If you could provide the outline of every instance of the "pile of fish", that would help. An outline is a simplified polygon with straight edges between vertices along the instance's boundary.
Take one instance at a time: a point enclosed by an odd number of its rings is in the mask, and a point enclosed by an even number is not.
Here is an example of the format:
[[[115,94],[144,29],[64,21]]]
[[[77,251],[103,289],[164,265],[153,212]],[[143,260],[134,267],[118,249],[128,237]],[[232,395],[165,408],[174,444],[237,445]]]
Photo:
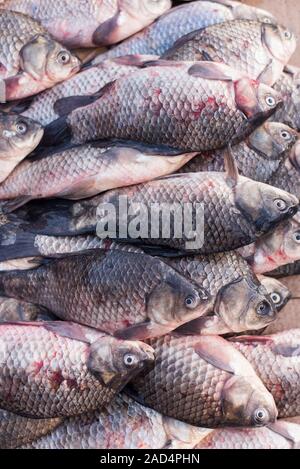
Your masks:
[[[268,12],[231,0],[200,0],[172,5],[170,0],[47,0],[0,0],[0,448],[103,448],[169,448],[222,449],[300,448],[300,321],[284,325],[285,307],[293,295],[280,278],[300,274],[300,70],[288,64],[296,48],[296,36]],[[176,207],[168,218],[163,212],[158,215],[158,231],[152,217],[136,217],[141,207],[150,215],[155,207]],[[191,222],[188,232],[175,215],[190,210]],[[161,226],[169,223],[167,236]]]

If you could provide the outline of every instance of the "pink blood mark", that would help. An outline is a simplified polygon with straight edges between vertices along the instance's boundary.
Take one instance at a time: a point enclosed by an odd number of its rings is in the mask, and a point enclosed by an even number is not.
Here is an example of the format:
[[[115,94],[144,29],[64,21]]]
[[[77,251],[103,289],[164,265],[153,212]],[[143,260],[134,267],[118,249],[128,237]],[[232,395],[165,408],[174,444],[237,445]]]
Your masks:
[[[60,385],[61,385],[64,380],[64,379],[62,375],[61,371],[54,371],[56,372],[51,372],[50,379],[49,377],[50,383],[54,389],[58,389]]]
[[[67,382],[67,386],[71,389],[73,389],[77,387],[78,387],[77,381],[74,379],[69,378],[65,381]]]
[[[37,362],[33,362],[32,365],[32,374],[35,376],[39,373],[42,368],[44,364],[44,362],[43,361],[39,361]]]

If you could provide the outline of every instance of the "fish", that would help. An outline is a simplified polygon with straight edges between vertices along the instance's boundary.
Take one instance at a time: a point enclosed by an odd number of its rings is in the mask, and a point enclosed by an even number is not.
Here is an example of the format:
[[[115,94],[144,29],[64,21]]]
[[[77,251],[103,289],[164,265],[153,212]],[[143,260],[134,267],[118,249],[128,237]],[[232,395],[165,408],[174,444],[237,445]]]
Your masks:
[[[38,146],[43,136],[43,128],[39,123],[29,118],[19,116],[12,113],[0,113],[0,183],[6,179],[18,164]]]
[[[171,0],[90,0],[86,1],[74,0],[71,5],[68,0],[61,0],[47,4],[42,0],[1,0],[0,8],[19,12],[30,16],[41,23],[46,30],[58,41],[71,48],[90,47],[118,43],[149,25],[158,17],[167,11],[171,6]]]
[[[10,101],[31,96],[51,87],[56,83],[63,81],[78,71],[80,67],[80,62],[78,58],[62,45],[54,40],[44,28],[37,22],[28,16],[15,12],[0,9],[0,27],[2,34],[0,48],[0,102]]]
[[[62,423],[63,419],[59,417],[50,419],[30,419],[4,410],[0,410],[0,449],[14,449],[24,445],[29,444],[36,440],[37,440],[50,433]]]
[[[69,141],[76,144],[101,139],[131,140],[157,146],[171,147],[179,151],[201,151],[218,149],[227,145],[237,143],[245,138],[257,127],[270,117],[281,104],[281,97],[276,91],[266,85],[257,83],[245,77],[240,73],[223,64],[210,62],[191,62],[152,61],[133,74],[121,77],[107,85],[95,95],[94,103],[88,96],[86,106],[80,100],[80,107],[71,111],[68,115],[64,115],[45,127],[45,135],[42,141],[43,146],[50,146]]]
[[[294,423],[284,419],[281,419],[274,423],[262,428],[231,428],[217,429],[205,436],[194,448],[198,450],[211,449],[240,449],[300,449],[300,428],[299,423]]]
[[[260,274],[268,273],[280,267],[300,260],[300,213],[298,212],[294,217],[286,222],[281,224],[271,233],[265,235],[253,244],[239,250],[240,254],[249,262],[255,273]]]
[[[2,409],[19,414],[25,417],[40,418],[66,417],[94,410],[113,399],[114,395],[120,391],[128,381],[148,363],[153,363],[154,359],[153,350],[149,345],[139,342],[123,341],[73,323],[51,322],[35,323],[0,323],[1,376],[0,405]]]
[[[299,358],[300,342],[300,329],[295,329],[268,336],[243,336],[230,339],[238,351],[240,351],[252,366],[266,387],[273,395],[278,411],[278,418],[295,417],[299,415],[300,411],[300,405],[298,380],[300,360]]]
[[[126,232],[128,240],[132,238],[137,242],[138,237],[145,244],[165,246],[187,253],[194,253],[208,254],[233,250],[247,245],[264,234],[275,229],[278,224],[291,218],[297,211],[298,199],[292,195],[266,184],[259,183],[243,177],[239,175],[231,154],[227,151],[226,158],[226,173],[210,172],[189,173],[170,176],[127,188],[116,189],[99,196],[97,203],[94,198],[94,203],[97,207],[97,235],[102,238],[107,236],[105,224],[116,227],[115,240],[120,239],[121,225],[122,233]],[[151,207],[155,204],[160,207],[159,217],[165,217],[161,207],[176,207],[180,214],[184,213],[184,207],[188,202],[194,213],[190,217],[193,222],[193,228],[197,224],[195,231],[191,234],[191,228],[187,231],[184,225],[187,221],[183,216],[179,219],[170,217],[170,230],[166,236],[163,232],[163,223],[153,235]],[[142,217],[138,212],[142,208],[148,215],[145,225],[131,234],[129,227]],[[124,197],[130,201],[129,206],[133,208],[128,211],[127,219],[120,218],[115,221],[115,214],[123,211]],[[90,224],[90,220],[84,211],[85,220],[80,224],[80,217],[71,219],[72,228]],[[203,222],[196,221],[196,205],[202,207]],[[78,216],[81,212],[76,208],[75,212]]]
[[[260,329],[273,322],[276,318],[276,311],[266,288],[252,272],[244,259],[235,252],[229,252],[207,256],[192,256],[164,260],[172,267],[187,278],[189,278],[195,283],[202,286],[209,292],[211,299],[211,308],[207,316],[198,318],[179,327],[176,332],[180,334],[221,334],[242,332],[252,329]]]
[[[161,55],[169,49],[175,42],[179,38],[195,30],[206,27],[210,25],[241,18],[250,19],[272,23],[276,22],[275,18],[267,11],[239,3],[241,2],[226,0],[215,0],[209,1],[202,0],[192,2],[187,5],[181,5],[174,8],[160,17],[151,25],[103,54],[99,54],[94,61],[95,64],[108,58],[118,57],[130,54],[144,54]]]
[[[275,172],[268,182],[276,187],[281,188],[285,187],[285,189],[296,196],[300,195],[300,183],[299,185],[300,177],[300,141],[297,141],[290,152],[287,159],[280,165],[276,173]]]
[[[151,180],[175,172],[198,153],[173,154],[169,151],[165,154],[161,151],[141,144],[133,146],[133,144],[110,145],[109,141],[104,147],[102,143],[87,144],[55,151],[51,154],[47,153],[33,160],[28,159],[19,164],[6,180],[0,186],[0,200],[8,201],[2,205],[2,211],[12,211],[33,199],[38,199],[58,197],[74,200],[85,199],[115,188],[128,186]]]
[[[107,251],[93,250],[89,252],[76,254],[58,259],[46,260],[36,269],[21,271],[1,272],[0,277],[0,287],[1,295],[32,303],[44,307],[63,320],[70,320],[96,328],[126,340],[138,338],[142,340],[169,332],[184,323],[206,313],[209,306],[209,296],[205,289],[187,280],[173,269],[159,260],[145,254],[121,251]]]
[[[300,261],[296,261],[293,263],[284,265],[270,272],[268,272],[268,275],[276,278],[280,278],[290,276],[299,275],[300,273]]]
[[[194,61],[209,60],[213,62],[221,62],[245,73],[248,77],[271,86],[279,79],[285,67],[296,49],[296,36],[286,28],[281,26],[252,20],[237,19],[194,31],[182,37],[167,51],[162,55],[161,59],[180,61]]]
[[[110,404],[99,410],[67,419],[55,430],[49,434],[23,446],[23,448],[48,449],[154,449],[182,449],[193,448],[195,444],[212,430],[202,428],[198,428],[164,416],[149,408],[141,405],[123,393],[116,397]]]
[[[155,365],[151,369],[145,368],[143,372],[133,379],[127,387],[126,392],[137,401],[165,415],[185,422],[189,424],[202,427],[215,428],[222,426],[264,426],[276,421],[277,411],[273,397],[266,389],[250,364],[229,342],[219,336],[177,336],[167,335],[149,342],[155,351],[156,358]]]
[[[86,96],[94,95],[107,84],[122,76],[132,73],[146,61],[152,60],[159,57],[153,56],[136,56],[125,57],[105,61],[95,66],[90,66],[83,69],[78,73],[61,83],[56,84],[53,88],[46,90],[42,93],[34,97],[29,105],[21,112],[24,116],[38,120],[44,126],[49,124],[58,118],[61,113],[69,112],[74,102],[73,96],[77,94],[77,103],[84,99],[85,103],[87,99]]]
[[[259,182],[268,183],[274,174],[275,175],[282,162],[286,160],[288,152],[295,143],[298,137],[298,133],[294,130],[284,124],[272,122],[267,122],[258,128],[248,137],[243,141],[236,145],[232,146],[232,153],[236,162],[240,174],[244,176]],[[185,173],[203,171],[215,171],[219,172],[225,170],[225,163],[224,159],[226,150],[220,150],[203,154],[199,154],[178,171],[181,173]]]
[[[285,123],[300,132],[300,117],[299,119],[300,111],[300,68],[289,65],[285,67],[284,71],[281,76],[277,81],[274,86],[275,90],[281,93],[284,98],[284,103],[282,107],[276,111],[276,113],[270,118],[279,121]]]
[[[50,320],[51,321],[55,320],[55,317],[50,313],[45,311],[41,308],[33,304],[24,302],[9,298],[0,297],[0,322],[16,322],[21,321],[26,322]]]

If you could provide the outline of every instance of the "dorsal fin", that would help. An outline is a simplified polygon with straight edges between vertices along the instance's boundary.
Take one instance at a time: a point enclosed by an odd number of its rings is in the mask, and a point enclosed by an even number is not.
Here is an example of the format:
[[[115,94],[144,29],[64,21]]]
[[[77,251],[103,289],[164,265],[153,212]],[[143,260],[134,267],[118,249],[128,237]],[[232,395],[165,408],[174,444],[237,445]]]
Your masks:
[[[237,184],[239,176],[239,173],[237,165],[233,155],[231,145],[228,145],[227,150],[226,150],[224,155],[224,159],[226,174],[226,183],[232,187],[235,187]]]
[[[207,61],[200,61],[194,63],[188,70],[188,74],[192,76],[210,80],[231,81],[236,81],[242,78],[243,75],[239,72],[222,63],[218,63]]]

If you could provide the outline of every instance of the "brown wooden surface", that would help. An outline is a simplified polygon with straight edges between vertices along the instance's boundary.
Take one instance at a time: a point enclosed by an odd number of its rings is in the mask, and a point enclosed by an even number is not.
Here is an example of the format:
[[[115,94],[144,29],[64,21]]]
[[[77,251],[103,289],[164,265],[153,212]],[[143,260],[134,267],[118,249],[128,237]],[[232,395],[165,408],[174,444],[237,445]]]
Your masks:
[[[295,65],[300,66],[300,0],[242,0],[244,3],[255,6],[263,8],[269,11],[275,15],[280,21],[283,24],[290,28],[297,36],[299,42],[297,50],[293,57],[291,62]]]

